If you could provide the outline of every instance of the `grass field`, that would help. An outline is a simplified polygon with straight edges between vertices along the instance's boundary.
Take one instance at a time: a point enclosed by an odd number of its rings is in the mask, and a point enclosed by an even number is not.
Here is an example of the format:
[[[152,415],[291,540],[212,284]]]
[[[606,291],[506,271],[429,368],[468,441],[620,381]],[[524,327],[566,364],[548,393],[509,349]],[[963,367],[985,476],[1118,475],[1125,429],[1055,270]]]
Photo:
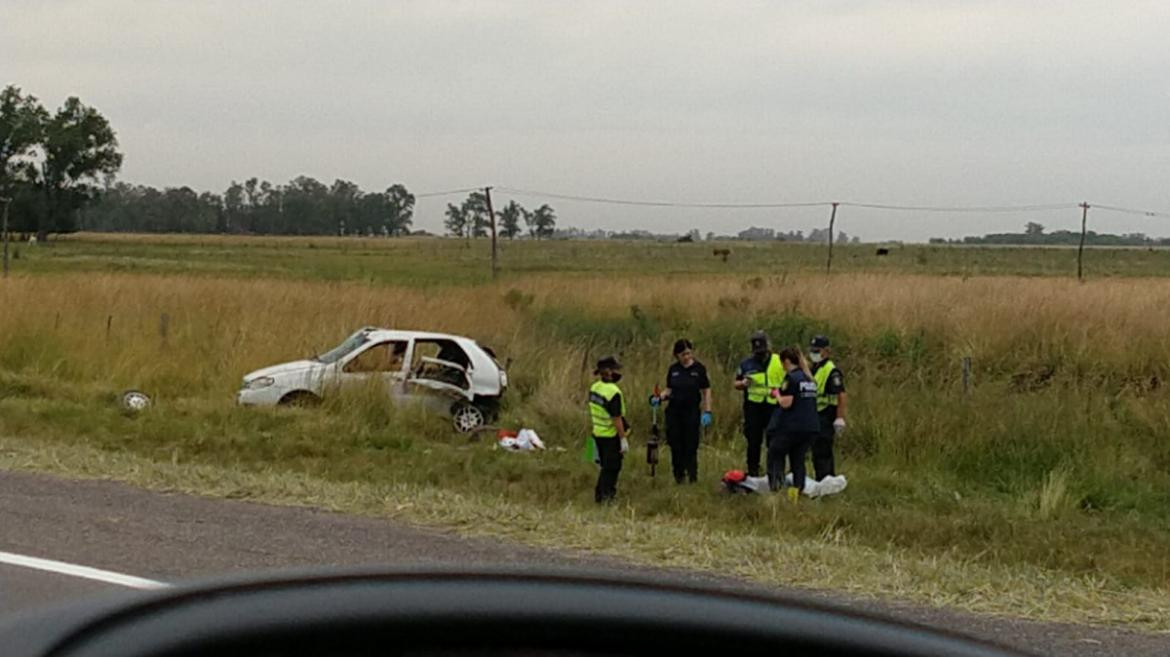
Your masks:
[[[145,485],[387,515],[540,544],[599,550],[656,563],[706,568],[785,585],[834,589],[1027,617],[1110,623],[1170,631],[1170,396],[1169,392],[1170,252],[1089,250],[1086,283],[1075,282],[1074,251],[895,246],[887,258],[875,258],[871,247],[843,248],[830,278],[823,275],[823,249],[799,245],[735,245],[729,263],[712,257],[710,245],[551,243],[505,244],[501,279],[488,281],[486,245],[444,240],[380,240],[83,236],[22,250],[12,278],[0,284],[0,465],[124,479]],[[317,409],[239,410],[232,401],[241,376],[251,369],[324,350],[366,323],[470,334],[514,361],[503,424],[536,428],[553,449],[542,454],[509,454],[451,434],[444,421],[384,405],[370,391],[331,401]],[[792,505],[780,499],[723,497],[714,492],[718,473],[742,463],[738,401],[728,382],[752,328],[767,328],[776,343],[805,343],[814,332],[832,334],[855,401],[839,459],[851,485],[842,496]],[[587,421],[582,400],[593,358],[615,350],[626,362],[625,390],[638,401],[666,371],[671,341],[691,336],[716,385],[716,423],[700,454],[704,485],[682,488],[649,479],[637,454],[626,462],[618,508],[597,510],[591,502],[594,467],[579,458]],[[128,417],[115,404],[120,390],[146,389],[158,402],[148,413]],[[965,395],[959,380],[962,357],[972,358],[975,386]],[[644,431],[649,409],[634,403],[632,418]]]

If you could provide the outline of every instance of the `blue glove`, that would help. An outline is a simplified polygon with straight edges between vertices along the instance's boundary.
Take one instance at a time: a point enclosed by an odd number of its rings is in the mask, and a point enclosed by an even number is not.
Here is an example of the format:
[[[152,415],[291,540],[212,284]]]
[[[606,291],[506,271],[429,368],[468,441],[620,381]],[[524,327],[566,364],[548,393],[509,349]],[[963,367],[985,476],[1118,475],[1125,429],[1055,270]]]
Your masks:
[[[701,416],[701,424],[704,428],[708,427],[712,424],[713,420],[712,413],[708,411],[704,411]]]
[[[656,407],[661,405],[661,399],[656,395],[651,395],[649,398],[649,403],[651,407]]]

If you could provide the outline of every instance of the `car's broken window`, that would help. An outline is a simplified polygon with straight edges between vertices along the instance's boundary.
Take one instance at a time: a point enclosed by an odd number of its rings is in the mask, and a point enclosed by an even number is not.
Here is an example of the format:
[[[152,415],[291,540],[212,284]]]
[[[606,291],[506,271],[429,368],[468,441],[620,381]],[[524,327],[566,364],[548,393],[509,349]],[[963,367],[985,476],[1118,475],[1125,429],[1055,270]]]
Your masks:
[[[398,372],[402,370],[407,346],[406,341],[388,341],[370,347],[358,355],[346,364],[344,370],[349,373]]]
[[[316,357],[316,360],[328,364],[334,363],[362,346],[369,340],[368,336],[364,333],[358,332],[346,339],[342,344],[335,348]]]
[[[462,348],[455,341],[443,339],[421,340],[416,341],[413,359],[413,366],[417,367],[421,363],[423,358],[430,358],[450,362],[465,368],[469,367],[470,360]]]
[[[412,370],[414,377],[447,384],[462,389],[467,389],[470,384],[466,374],[470,361],[463,349],[452,340],[438,339],[434,340],[416,340],[412,361]],[[454,367],[448,363],[458,366]]]

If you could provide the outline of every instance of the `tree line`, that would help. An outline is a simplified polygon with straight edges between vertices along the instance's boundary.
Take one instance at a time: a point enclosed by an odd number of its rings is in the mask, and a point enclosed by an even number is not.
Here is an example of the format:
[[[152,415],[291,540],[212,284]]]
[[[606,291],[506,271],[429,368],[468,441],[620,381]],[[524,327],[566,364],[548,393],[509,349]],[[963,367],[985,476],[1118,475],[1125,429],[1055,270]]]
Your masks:
[[[996,233],[979,236],[969,236],[959,239],[931,238],[929,243],[936,244],[1005,245],[1027,245],[1072,246],[1079,245],[1081,238],[1080,231],[1059,230],[1047,232],[1044,225],[1034,222],[1028,222],[1022,233]],[[1131,233],[1119,235],[1106,233],[1099,233],[1090,230],[1085,233],[1085,244],[1095,246],[1170,246],[1170,238],[1152,238],[1143,233]]]
[[[84,211],[80,227],[85,230],[109,232],[222,233],[236,234],[396,236],[411,234],[415,197],[401,184],[392,185],[382,192],[366,192],[353,182],[338,179],[329,186],[309,176],[298,176],[286,184],[277,185],[253,177],[243,182],[232,181],[222,195],[210,192],[197,192],[188,187],[158,189],[148,186],[119,183],[112,185]]]
[[[496,213],[498,234],[508,239],[513,239],[527,230],[529,236],[538,239],[552,237],[556,228],[556,217],[554,209],[545,203],[531,212],[513,200]],[[450,236],[474,238],[488,236],[491,224],[487,195],[479,190],[471,193],[460,205],[449,203],[446,208],[444,226]]]

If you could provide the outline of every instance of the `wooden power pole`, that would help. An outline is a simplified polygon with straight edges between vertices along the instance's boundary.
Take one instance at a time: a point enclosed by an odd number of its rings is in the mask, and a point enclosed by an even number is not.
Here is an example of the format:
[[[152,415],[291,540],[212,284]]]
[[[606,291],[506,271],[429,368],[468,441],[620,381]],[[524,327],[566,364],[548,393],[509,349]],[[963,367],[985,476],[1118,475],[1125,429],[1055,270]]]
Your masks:
[[[1087,213],[1090,206],[1086,201],[1079,205],[1082,209],[1082,227],[1078,249],[1077,264],[1077,269],[1078,281],[1083,281],[1083,255],[1086,237],[1087,225]]]
[[[484,188],[486,204],[490,219],[491,235],[491,271],[493,280],[497,279],[498,271],[497,238],[497,233],[496,216],[493,208],[491,196],[491,185]]]

